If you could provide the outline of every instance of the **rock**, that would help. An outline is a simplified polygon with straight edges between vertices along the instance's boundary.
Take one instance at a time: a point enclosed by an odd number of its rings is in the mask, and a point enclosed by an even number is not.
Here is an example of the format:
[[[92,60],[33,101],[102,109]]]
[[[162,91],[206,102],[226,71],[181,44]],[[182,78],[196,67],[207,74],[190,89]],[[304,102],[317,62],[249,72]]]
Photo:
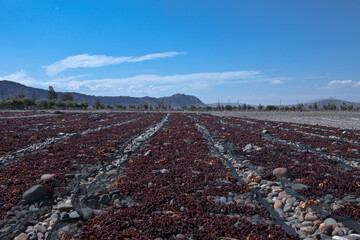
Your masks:
[[[65,221],[69,219],[70,218],[68,213],[66,212],[62,212],[61,215],[60,219],[63,221]]]
[[[107,172],[106,171],[106,175],[116,175],[117,174],[117,170],[116,169],[112,169],[114,170],[111,170]]]
[[[261,173],[262,172],[266,170],[266,167],[262,166],[258,166],[257,170],[258,169]]]
[[[31,226],[28,226],[25,232],[26,233],[37,232],[37,230]]]
[[[267,130],[263,130],[262,133],[264,134],[268,134],[270,132]]]
[[[84,219],[87,220],[91,219],[93,217],[94,213],[93,209],[89,208],[90,207],[86,207],[81,209],[81,214]]]
[[[71,219],[75,219],[80,218],[80,216],[76,211],[72,211],[74,212],[71,212],[69,216]]]
[[[38,240],[41,240],[45,239],[45,235],[41,232],[39,232],[38,234],[37,232],[37,236]]]
[[[281,208],[275,208],[275,211],[280,215],[282,215],[283,211]]]
[[[292,205],[287,203],[286,205],[285,203],[284,209],[283,207],[284,212],[289,212],[291,209]]]
[[[228,202],[227,201],[226,197],[220,197],[220,201],[224,203]]]
[[[153,151],[149,150],[143,155],[145,156],[149,156],[153,153],[151,152]]]
[[[289,195],[284,191],[280,192],[278,195],[278,199],[281,200],[291,198],[291,196]]]
[[[41,226],[40,226],[36,228],[38,232],[45,233],[47,230],[45,227]]]
[[[22,233],[13,239],[18,240],[29,240],[30,238],[27,234],[23,233]]]
[[[167,169],[161,169],[160,171],[162,174],[167,173],[170,171]]]
[[[54,178],[56,175],[54,174],[45,174],[41,176],[40,180],[42,181],[46,180],[50,180]]]
[[[331,240],[332,238],[327,235],[322,233],[321,235],[320,233],[320,238],[323,240]]]
[[[99,200],[100,203],[105,205],[109,205],[110,203],[110,196],[108,194],[105,194],[101,195],[101,196]]]
[[[273,186],[271,187],[273,192],[279,192],[283,191],[281,187],[279,186]]]
[[[283,208],[283,204],[280,200],[276,200],[274,204],[274,207],[275,209],[278,208],[282,209]]]
[[[243,150],[246,151],[251,151],[253,147],[252,144],[247,144]]]
[[[337,236],[333,236],[332,239],[335,240],[349,240],[349,238],[345,237]]]
[[[343,236],[349,233],[349,229],[344,227],[336,229],[337,234],[341,236]]]
[[[176,237],[177,239],[181,239],[185,238],[185,235],[181,234],[177,234]]]
[[[57,213],[53,213],[50,217],[50,219],[54,219],[59,217]]]
[[[308,212],[305,216],[305,220],[308,221],[314,221],[318,219],[318,217],[312,212]]]
[[[311,221],[305,221],[300,224],[303,226],[312,226],[315,224]]]
[[[279,167],[281,168],[275,168],[273,171],[273,175],[277,176],[278,177],[287,177],[288,175],[288,169],[283,167]]]
[[[293,198],[287,198],[286,203],[289,204],[293,204],[295,202]]]
[[[67,178],[74,178],[75,176],[75,174],[73,173],[67,173],[69,174],[65,174],[64,177]]]
[[[73,207],[71,203],[70,204],[68,203],[61,203],[63,204],[59,204],[57,207],[60,212],[69,212],[74,209],[73,208]]]
[[[23,193],[23,199],[29,202],[33,202],[41,199],[45,197],[48,193],[45,187],[44,186],[39,184],[40,185],[36,185],[27,190]]]
[[[35,212],[39,211],[39,208],[38,208],[33,205],[32,204],[29,208],[29,212]]]
[[[308,189],[309,187],[309,186],[304,184],[298,183],[288,183],[288,187],[289,187],[294,190],[297,191],[297,190]]]
[[[332,231],[332,226],[329,224],[325,223],[321,223],[319,226],[319,231],[323,233],[330,234]]]
[[[312,227],[306,226],[308,227],[300,227],[300,231],[304,233],[304,235],[309,235],[313,233],[314,232]]]
[[[187,144],[189,144],[189,145],[194,143],[194,141],[193,140],[185,139],[184,138],[184,142]]]
[[[332,218],[328,218],[324,220],[324,223],[329,224],[337,223],[338,222],[334,219]]]

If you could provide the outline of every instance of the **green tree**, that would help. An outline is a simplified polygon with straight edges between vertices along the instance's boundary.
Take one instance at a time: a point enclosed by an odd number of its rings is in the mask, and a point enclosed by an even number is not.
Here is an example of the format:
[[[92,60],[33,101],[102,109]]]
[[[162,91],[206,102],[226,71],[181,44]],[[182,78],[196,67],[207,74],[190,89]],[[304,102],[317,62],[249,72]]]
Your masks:
[[[226,105],[225,108],[225,110],[230,111],[232,110],[232,106],[230,105]]]
[[[316,101],[313,105],[313,109],[316,110],[318,110],[318,107]]]
[[[271,111],[278,110],[278,107],[277,107],[273,105],[267,105],[266,108],[267,111]]]
[[[73,101],[74,99],[73,95],[72,95],[69,93],[63,93],[65,94],[61,95],[60,99],[62,100],[60,101]]]
[[[99,109],[104,109],[105,105],[104,107],[104,104],[101,103],[99,99],[96,99],[93,105],[92,106],[93,108],[98,110]]]
[[[48,95],[48,100],[56,100],[58,96],[53,87],[51,86],[49,86]]]
[[[259,111],[263,110],[264,106],[260,104],[259,104],[257,108],[258,108]]]

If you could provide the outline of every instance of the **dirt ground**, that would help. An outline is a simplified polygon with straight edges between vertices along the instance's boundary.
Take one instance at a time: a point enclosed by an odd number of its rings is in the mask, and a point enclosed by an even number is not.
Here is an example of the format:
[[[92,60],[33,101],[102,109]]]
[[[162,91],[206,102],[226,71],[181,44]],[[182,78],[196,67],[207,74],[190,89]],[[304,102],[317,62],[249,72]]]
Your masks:
[[[244,117],[256,119],[273,121],[288,122],[316,125],[335,127],[343,129],[355,129],[360,130],[360,112],[328,111],[325,112],[321,111],[303,112],[266,112],[253,111],[249,112],[213,112],[212,114],[219,116],[225,116]]]

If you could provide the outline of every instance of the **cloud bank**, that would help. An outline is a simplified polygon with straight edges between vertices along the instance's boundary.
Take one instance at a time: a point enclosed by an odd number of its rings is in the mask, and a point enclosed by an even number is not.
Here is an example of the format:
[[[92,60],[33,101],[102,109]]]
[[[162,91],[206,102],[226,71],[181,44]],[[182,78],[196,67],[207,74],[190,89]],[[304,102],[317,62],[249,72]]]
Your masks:
[[[172,52],[168,52],[148,54],[143,56],[137,57],[132,56],[124,57],[115,57],[103,55],[93,55],[83,54],[71,56],[47,66],[43,66],[46,72],[49,76],[53,76],[68,69],[81,68],[99,67],[128,62],[140,62],[148,60],[152,60],[157,59],[171,57],[181,54],[185,54],[182,52],[178,52],[174,51]]]

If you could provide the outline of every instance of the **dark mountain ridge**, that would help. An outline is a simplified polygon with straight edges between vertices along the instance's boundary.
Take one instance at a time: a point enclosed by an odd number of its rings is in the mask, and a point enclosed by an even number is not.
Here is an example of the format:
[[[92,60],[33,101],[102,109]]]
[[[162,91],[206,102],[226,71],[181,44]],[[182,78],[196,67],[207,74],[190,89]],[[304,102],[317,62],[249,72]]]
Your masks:
[[[89,95],[73,92],[57,92],[59,98],[65,93],[70,93],[74,98],[74,102],[87,102],[91,106],[97,98],[102,103],[106,105],[111,105],[118,104],[127,106],[132,105],[138,105],[146,103],[153,106],[161,104],[171,105],[172,108],[178,108],[184,105],[188,106],[193,105],[198,107],[202,107],[206,106],[201,100],[194,96],[182,94],[175,94],[169,97],[162,97],[158,98],[146,96],[144,97],[116,96],[97,96]],[[0,80],[0,95],[1,99],[10,98],[22,94],[27,98],[31,98],[35,97],[37,101],[40,100],[47,99],[48,94],[48,90],[41,89],[29,87],[18,83],[6,80]]]

